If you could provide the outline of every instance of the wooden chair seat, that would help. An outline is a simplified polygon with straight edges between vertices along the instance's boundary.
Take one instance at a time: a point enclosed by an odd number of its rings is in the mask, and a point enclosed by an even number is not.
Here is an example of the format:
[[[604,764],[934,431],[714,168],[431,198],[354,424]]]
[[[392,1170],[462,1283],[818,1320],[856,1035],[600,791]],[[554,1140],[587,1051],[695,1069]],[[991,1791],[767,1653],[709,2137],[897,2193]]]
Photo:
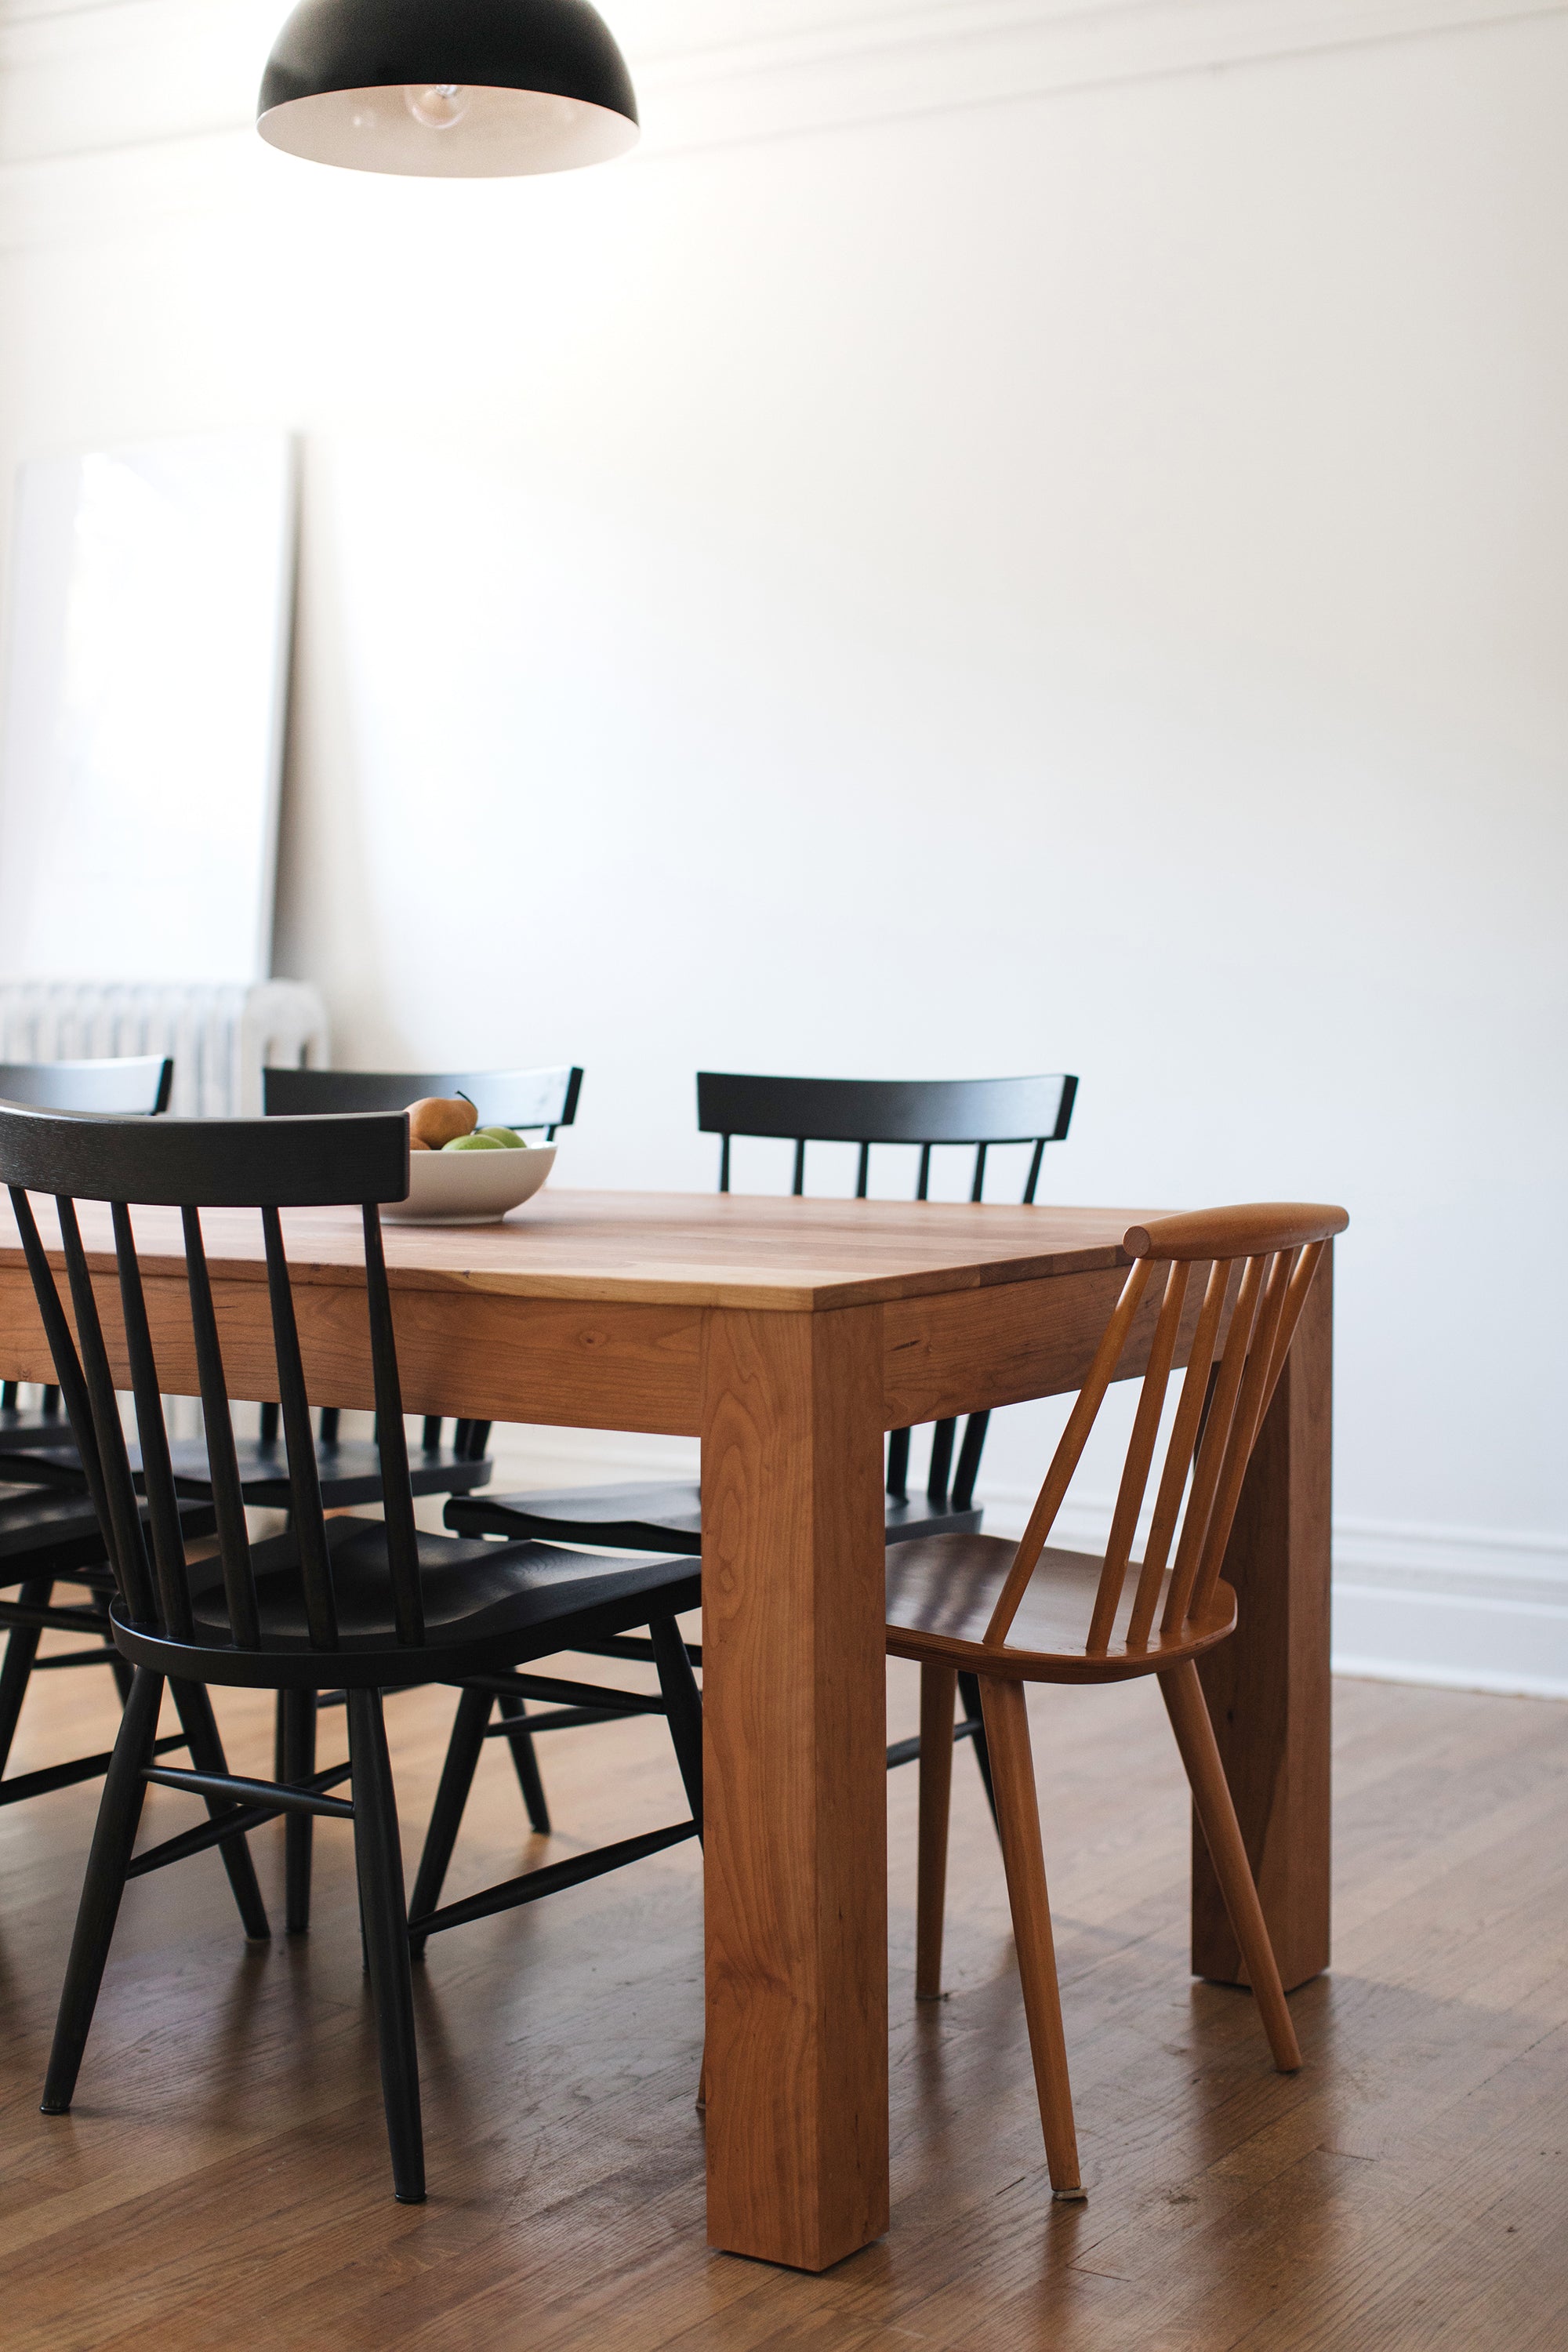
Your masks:
[[[662,1481],[612,1484],[569,1490],[542,1490],[464,1497],[449,1504],[444,1515],[447,1527],[464,1534],[488,1533],[547,1541],[586,1543],[632,1550],[655,1549],[697,1557],[701,1549],[700,1486],[694,1482]],[[958,1507],[952,1499],[916,1496],[886,1497],[887,1541],[894,1545],[914,1538],[979,1528],[981,1510]]]
[[[373,1441],[321,1437],[316,1445],[317,1474],[324,1509],[334,1510],[376,1502],[382,1497],[380,1455]],[[282,1441],[258,1437],[236,1440],[236,1457],[244,1500],[253,1507],[288,1509],[291,1504],[287,1454]],[[409,1456],[410,1485],[416,1496],[467,1492],[486,1483],[494,1469],[489,1457],[470,1458],[455,1446],[443,1444],[413,1452]],[[205,1439],[172,1443],[169,1455],[178,1492],[201,1496],[212,1492]],[[133,1473],[140,1475],[140,1453],[131,1448]]]
[[[93,1504],[84,1489],[72,1491],[53,1487],[0,1487],[0,1585],[8,1585],[42,1576],[77,1582],[79,1573],[92,1572],[95,1580],[113,1585],[107,1550]],[[181,1506],[181,1530],[188,1541],[212,1534],[216,1518],[211,1507],[194,1501]],[[142,1525],[148,1524],[143,1506]]]
[[[1200,1615],[1163,1633],[1159,1621],[1171,1582],[1171,1571],[1163,1575],[1149,1641],[1130,1651],[1126,1638],[1136,1593],[1136,1577],[1128,1577],[1105,1654],[1088,1654],[1088,1632],[1104,1561],[1097,1556],[1046,1548],[1012,1623],[1005,1654],[985,1645],[984,1634],[1017,1550],[1006,1538],[974,1534],[940,1536],[889,1547],[887,1580],[888,1647],[893,1654],[918,1661],[938,1660],[961,1669],[1037,1682],[1106,1682],[1161,1672],[1216,1644],[1236,1629],[1236,1596],[1221,1580]]]
[[[476,1645],[492,1661],[513,1655],[515,1643],[562,1647],[561,1621],[584,1619],[607,1608],[626,1610],[630,1622],[644,1623],[652,1604],[671,1614],[700,1605],[699,1572],[679,1559],[616,1560],[540,1545],[472,1541],[420,1532],[416,1539],[426,1649]],[[355,1653],[395,1654],[398,1641],[385,1523],[341,1516],[325,1522],[340,1643],[328,1656],[315,1652],[308,1627],[305,1586],[295,1537],[287,1533],[252,1546],[260,1639],[267,1653],[303,1652],[334,1678],[346,1679]],[[222,1578],[193,1580],[192,1612],[195,1641],[224,1654],[203,1663],[205,1677],[223,1680],[226,1658],[244,1679],[249,1653],[235,1653]],[[132,1623],[122,1624],[128,1643],[142,1662],[152,1664],[153,1643]],[[395,1654],[385,1666],[391,1679],[402,1679]],[[421,1679],[432,1680],[427,1663],[419,1668]]]

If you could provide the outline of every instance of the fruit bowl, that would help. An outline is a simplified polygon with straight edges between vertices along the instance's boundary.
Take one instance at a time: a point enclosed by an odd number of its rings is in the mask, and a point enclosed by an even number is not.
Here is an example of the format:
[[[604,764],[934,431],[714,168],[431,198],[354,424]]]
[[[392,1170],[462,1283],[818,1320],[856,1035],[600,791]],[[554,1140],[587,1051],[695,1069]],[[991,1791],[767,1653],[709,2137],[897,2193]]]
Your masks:
[[[542,1145],[525,1149],[482,1150],[416,1150],[410,1153],[410,1191],[405,1201],[382,1204],[381,1214],[385,1222],[409,1224],[459,1225],[496,1223],[542,1189],[555,1161],[556,1146]]]

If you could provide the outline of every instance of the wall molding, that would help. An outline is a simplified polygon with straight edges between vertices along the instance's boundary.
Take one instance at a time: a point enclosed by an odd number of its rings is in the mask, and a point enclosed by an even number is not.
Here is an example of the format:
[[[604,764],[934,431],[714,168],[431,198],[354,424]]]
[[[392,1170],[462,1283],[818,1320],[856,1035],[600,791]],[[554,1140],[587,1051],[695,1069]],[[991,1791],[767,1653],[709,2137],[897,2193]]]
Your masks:
[[[647,158],[977,106],[1568,14],[1568,0],[927,0],[900,6],[860,0],[759,0],[744,37],[733,37],[734,10],[711,0],[626,0],[617,16],[644,105]],[[283,0],[0,0],[0,242],[15,247],[87,234],[105,212],[241,201],[262,191],[275,202],[281,181],[247,169],[252,98]]]
[[[1568,1699],[1568,1538],[1471,1528],[1343,1519],[1334,1525],[1334,1670],[1341,1675],[1518,1696]],[[496,1429],[497,1487],[696,1475],[696,1442],[569,1431]],[[1068,1503],[1058,1525],[1066,1545],[1097,1549],[1106,1538],[1113,1499],[1109,1495]],[[983,1486],[978,1493],[991,1533],[1019,1535],[1034,1500],[1033,1489]]]

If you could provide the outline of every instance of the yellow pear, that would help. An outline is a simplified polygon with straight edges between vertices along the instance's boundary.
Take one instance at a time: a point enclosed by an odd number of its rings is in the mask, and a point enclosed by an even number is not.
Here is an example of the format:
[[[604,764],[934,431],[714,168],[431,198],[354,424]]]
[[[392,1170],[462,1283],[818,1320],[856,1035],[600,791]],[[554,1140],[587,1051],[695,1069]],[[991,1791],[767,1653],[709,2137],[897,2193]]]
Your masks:
[[[463,1097],[427,1097],[408,1106],[411,1143],[422,1143],[433,1150],[442,1149],[447,1142],[472,1132],[479,1122],[476,1108]]]

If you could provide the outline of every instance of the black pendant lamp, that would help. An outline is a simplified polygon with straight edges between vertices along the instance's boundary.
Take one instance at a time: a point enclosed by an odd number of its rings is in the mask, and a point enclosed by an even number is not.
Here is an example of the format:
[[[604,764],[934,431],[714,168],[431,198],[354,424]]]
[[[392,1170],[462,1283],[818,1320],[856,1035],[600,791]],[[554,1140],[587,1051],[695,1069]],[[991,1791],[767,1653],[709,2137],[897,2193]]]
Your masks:
[[[633,146],[639,133],[636,100],[626,68],[612,34],[588,0],[301,0],[278,36],[261,84],[257,128],[268,142],[297,156],[348,168],[418,176],[503,176],[559,171],[611,158]]]

